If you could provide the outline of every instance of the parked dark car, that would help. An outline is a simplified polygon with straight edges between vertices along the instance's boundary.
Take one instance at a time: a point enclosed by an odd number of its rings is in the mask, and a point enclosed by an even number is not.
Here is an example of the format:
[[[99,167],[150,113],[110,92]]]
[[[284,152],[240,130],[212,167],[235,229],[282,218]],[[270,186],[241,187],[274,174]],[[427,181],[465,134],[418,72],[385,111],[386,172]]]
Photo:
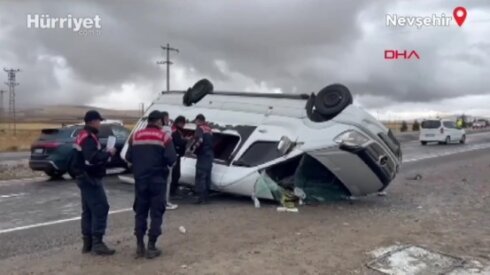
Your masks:
[[[61,178],[66,172],[73,178],[73,172],[69,170],[73,155],[73,144],[78,133],[83,129],[83,125],[76,125],[59,128],[41,129],[41,134],[37,141],[31,145],[31,153],[29,165],[32,170],[38,171],[42,171],[52,178]],[[119,153],[129,135],[130,131],[118,124],[102,124],[98,136],[103,147],[105,147],[107,142],[107,138],[112,135],[116,137],[116,148]],[[118,152],[111,160],[106,168],[123,168],[127,169],[127,165],[121,158]]]

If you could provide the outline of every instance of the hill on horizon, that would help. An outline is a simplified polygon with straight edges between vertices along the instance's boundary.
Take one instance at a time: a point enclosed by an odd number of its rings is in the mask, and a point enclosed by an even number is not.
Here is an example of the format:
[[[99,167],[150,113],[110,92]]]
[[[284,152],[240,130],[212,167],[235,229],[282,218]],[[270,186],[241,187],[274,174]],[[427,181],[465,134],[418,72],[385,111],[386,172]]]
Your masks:
[[[118,110],[81,105],[52,105],[50,106],[46,106],[30,108],[22,108],[17,110],[16,115],[16,119],[18,123],[44,123],[48,122],[61,123],[74,123],[82,121],[86,111],[94,109],[100,111],[104,118],[121,120],[126,123],[134,123],[140,118],[141,112],[137,110]]]

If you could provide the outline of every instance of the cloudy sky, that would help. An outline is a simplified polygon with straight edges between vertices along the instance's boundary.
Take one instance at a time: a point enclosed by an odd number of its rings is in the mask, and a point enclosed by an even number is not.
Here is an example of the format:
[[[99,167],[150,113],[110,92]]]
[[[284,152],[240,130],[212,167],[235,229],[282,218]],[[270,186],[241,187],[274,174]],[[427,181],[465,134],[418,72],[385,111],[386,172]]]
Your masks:
[[[18,74],[17,101],[19,105],[28,107],[50,104],[86,104],[119,109],[136,109],[141,102],[149,103],[156,93],[165,89],[165,67],[155,64],[164,57],[159,45],[169,43],[180,50],[179,54],[172,53],[171,89],[185,89],[202,77],[210,78],[217,90],[229,90],[298,93],[309,93],[335,82],[346,84],[355,96],[355,102],[381,118],[408,118],[448,113],[463,113],[490,116],[490,1],[486,0],[308,0],[219,0],[105,1],[101,3],[94,1],[4,1],[0,1],[0,67],[19,68],[23,71]],[[428,16],[444,14],[451,17],[456,6],[464,6],[468,12],[466,21],[461,28],[452,20],[449,27],[386,27],[386,13],[401,16]],[[53,18],[63,17],[92,18],[99,15],[101,28],[78,32],[65,28],[43,29],[27,27],[27,17],[43,14]],[[421,59],[401,60],[384,60],[384,51],[388,49],[416,51]]]

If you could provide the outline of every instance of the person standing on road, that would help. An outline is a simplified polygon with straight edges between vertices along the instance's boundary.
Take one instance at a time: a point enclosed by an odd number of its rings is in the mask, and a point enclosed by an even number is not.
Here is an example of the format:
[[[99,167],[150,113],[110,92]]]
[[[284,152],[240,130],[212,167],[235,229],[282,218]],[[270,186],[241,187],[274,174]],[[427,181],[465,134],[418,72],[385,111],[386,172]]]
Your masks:
[[[166,202],[166,209],[169,210],[174,210],[178,208],[178,205],[170,202],[171,182],[171,178],[170,178],[173,174],[174,167],[170,167],[169,177],[167,180]],[[163,125],[162,129],[167,135],[172,136],[172,122],[169,117],[169,113],[165,111],[162,112],[163,119],[162,121]],[[174,146],[175,148],[175,143]]]
[[[172,138],[175,148],[178,157],[172,170],[171,182],[170,187],[170,196],[175,196],[177,192],[179,181],[181,174],[181,158],[185,155],[187,140],[185,136],[183,131],[185,124],[186,120],[184,116],[178,116],[174,121],[172,128]]]
[[[158,111],[153,111],[149,114],[147,127],[134,133],[129,143],[129,148],[126,157],[127,161],[132,164],[132,168],[135,180],[135,199],[133,207],[135,212],[135,234],[137,241],[137,247],[136,254],[137,258],[145,256],[150,259],[158,256],[162,253],[156,246],[157,239],[161,235],[163,218],[166,208],[166,198],[167,182],[169,171],[168,167],[174,164],[177,157],[172,142],[171,136],[162,131],[164,115]],[[149,213],[151,220],[148,232],[148,249],[145,248],[144,237],[147,231],[147,219]]]
[[[165,111],[162,111],[161,113],[163,118],[162,121],[163,127],[162,125],[162,130],[170,136],[171,136],[172,132],[172,122],[169,117],[169,113]]]
[[[463,127],[463,123],[464,125],[463,121],[464,120],[460,118],[456,120],[458,121],[456,122],[457,126],[458,129],[462,129]]]
[[[115,147],[107,151],[101,149],[101,145],[97,136],[103,118],[97,111],[91,110],[86,113],[84,118],[85,126],[76,138],[74,146],[76,151],[75,160],[73,163],[77,184],[81,192],[82,209],[81,220],[81,226],[83,238],[83,244],[82,253],[86,253],[91,252],[96,255],[111,255],[115,253],[115,249],[109,249],[103,241],[103,237],[106,229],[109,206],[102,180],[106,173],[106,169],[105,165],[116,152]]]
[[[196,128],[192,146],[191,146],[190,150],[195,153],[197,157],[195,182],[196,190],[199,195],[195,203],[198,204],[203,204],[208,203],[208,197],[211,184],[211,178],[212,166],[214,158],[213,139],[212,131],[206,122],[204,115],[198,114],[195,119]]]

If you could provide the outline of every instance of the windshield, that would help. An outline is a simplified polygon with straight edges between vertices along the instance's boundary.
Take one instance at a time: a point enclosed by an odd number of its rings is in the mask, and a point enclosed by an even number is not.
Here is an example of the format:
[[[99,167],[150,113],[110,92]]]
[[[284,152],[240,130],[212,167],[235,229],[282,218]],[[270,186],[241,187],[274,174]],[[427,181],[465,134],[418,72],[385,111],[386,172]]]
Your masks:
[[[421,128],[428,129],[436,129],[440,127],[441,126],[441,122],[438,120],[430,120],[426,121],[423,121],[421,125]]]

